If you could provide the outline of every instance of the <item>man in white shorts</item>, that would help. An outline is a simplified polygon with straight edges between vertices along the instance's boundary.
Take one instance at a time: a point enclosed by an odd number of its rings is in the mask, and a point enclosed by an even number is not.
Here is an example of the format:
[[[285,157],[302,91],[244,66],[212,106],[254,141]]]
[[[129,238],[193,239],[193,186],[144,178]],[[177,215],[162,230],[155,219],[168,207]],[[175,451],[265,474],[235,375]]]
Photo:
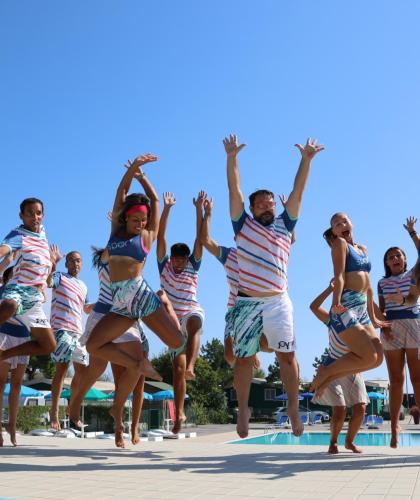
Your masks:
[[[66,255],[65,264],[68,272],[54,272],[50,278],[48,283],[52,290],[51,315],[51,323],[57,342],[57,346],[51,357],[56,364],[56,370],[52,382],[51,427],[56,430],[60,430],[60,426],[58,414],[58,405],[69,363],[73,363],[75,373],[70,387],[73,392],[78,385],[87,365],[87,352],[85,347],[81,345],[80,340],[83,330],[82,320],[83,312],[87,314],[91,312],[94,304],[88,304],[86,285],[78,277],[82,269],[83,262],[80,253],[75,250]],[[54,271],[57,264],[62,257],[57,247],[53,247],[51,253]]]
[[[200,192],[194,203],[196,210],[196,237],[192,254],[185,243],[172,244],[170,256],[167,255],[166,230],[170,209],[176,202],[174,195],[170,193],[164,193],[164,207],[160,221],[157,239],[157,257],[160,276],[161,288],[165,291],[179,321],[184,339],[184,343],[178,350],[172,351],[176,418],[172,432],[178,433],[182,424],[186,419],[184,411],[184,402],[186,391],[186,381],[195,379],[194,367],[199,354],[200,342],[204,320],[204,313],[197,300],[198,274],[201,263],[203,248],[200,236],[203,216],[202,211],[206,196],[204,192]]]
[[[238,145],[236,136],[232,135],[223,140],[227,158],[227,172],[230,206],[230,214],[235,234],[239,272],[238,296],[232,311],[232,322],[236,362],[234,370],[235,384],[238,401],[238,417],[237,432],[242,439],[248,435],[249,415],[248,401],[252,375],[253,357],[259,349],[261,335],[265,336],[269,347],[275,351],[281,368],[281,374],[288,397],[288,413],[294,434],[298,436],[302,434],[303,428],[298,409],[299,373],[298,365],[294,352],[296,347],[293,326],[293,308],[288,294],[287,267],[293,231],[299,214],[303,193],[308,176],[312,159],[324,147],[309,139],[305,146],[297,145],[302,157],[295,179],[293,189],[285,205],[285,209],[282,214],[276,217],[275,212],[276,204],[274,194],[267,190],[258,190],[249,196],[251,216],[246,213],[240,183],[237,155],[245,145]],[[266,175],[265,169],[259,174]]]

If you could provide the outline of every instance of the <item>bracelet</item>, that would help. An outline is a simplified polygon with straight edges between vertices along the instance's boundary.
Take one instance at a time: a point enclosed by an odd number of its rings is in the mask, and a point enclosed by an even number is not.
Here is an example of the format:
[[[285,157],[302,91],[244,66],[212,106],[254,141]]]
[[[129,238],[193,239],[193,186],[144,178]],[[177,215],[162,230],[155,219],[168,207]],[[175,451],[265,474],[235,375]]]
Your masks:
[[[145,177],[145,175],[144,171],[140,168],[139,169],[139,177],[140,179],[144,177]]]
[[[417,235],[417,233],[414,229],[413,231],[409,232],[410,237],[414,237],[412,236]]]

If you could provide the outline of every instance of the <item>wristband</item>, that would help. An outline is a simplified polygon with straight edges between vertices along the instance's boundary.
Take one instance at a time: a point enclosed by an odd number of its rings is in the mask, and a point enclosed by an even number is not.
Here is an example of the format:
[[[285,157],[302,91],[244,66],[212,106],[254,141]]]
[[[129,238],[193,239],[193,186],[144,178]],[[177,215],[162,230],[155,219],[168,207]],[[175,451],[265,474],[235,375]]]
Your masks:
[[[409,232],[410,237],[414,237],[412,236],[417,235],[417,233],[414,229],[413,231]]]

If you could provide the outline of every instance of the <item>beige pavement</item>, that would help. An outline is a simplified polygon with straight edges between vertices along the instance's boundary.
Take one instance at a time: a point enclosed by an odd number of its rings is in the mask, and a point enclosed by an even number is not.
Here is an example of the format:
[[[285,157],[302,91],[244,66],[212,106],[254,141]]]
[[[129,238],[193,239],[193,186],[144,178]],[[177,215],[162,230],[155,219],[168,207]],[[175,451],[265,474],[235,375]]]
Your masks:
[[[325,447],[311,446],[278,446],[256,445],[242,446],[225,443],[230,439],[235,439],[235,433],[213,434],[201,433],[198,427],[198,437],[184,440],[142,443],[124,450],[114,449],[112,441],[93,439],[68,439],[20,436],[18,448],[7,447],[0,449],[0,498],[17,499],[92,499],[96,498],[147,499],[207,499],[238,498],[324,499],[420,499],[420,456],[418,448],[401,448],[397,450],[381,447],[365,447],[364,455],[358,456],[346,451],[334,457],[326,454]],[[250,433],[256,435],[262,432],[256,429]]]

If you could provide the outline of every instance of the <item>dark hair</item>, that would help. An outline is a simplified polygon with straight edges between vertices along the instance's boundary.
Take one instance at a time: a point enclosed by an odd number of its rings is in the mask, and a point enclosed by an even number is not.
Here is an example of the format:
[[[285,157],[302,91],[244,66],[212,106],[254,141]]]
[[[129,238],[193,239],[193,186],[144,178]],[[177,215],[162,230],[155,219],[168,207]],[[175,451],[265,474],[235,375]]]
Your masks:
[[[262,189],[254,192],[249,195],[249,202],[251,207],[253,206],[255,201],[256,197],[261,195],[264,196],[269,196],[273,198],[275,198],[275,197],[274,193],[268,190]]]
[[[42,208],[42,212],[44,213],[44,207],[43,203],[40,199],[32,197],[33,198],[27,198],[22,201],[20,205],[20,213],[23,213],[27,205],[38,203],[40,204]]]
[[[173,245],[172,244],[170,251],[170,255],[173,257],[187,257],[191,254],[189,247],[184,243],[177,243]]]
[[[97,269],[99,270],[101,266],[102,262],[101,258],[103,253],[106,249],[104,248],[100,248],[93,246],[91,246],[92,252],[92,266]]]
[[[417,261],[413,269],[413,273],[412,274],[415,284],[418,289],[420,289],[420,253]]]
[[[387,266],[386,262],[388,255],[391,251],[396,251],[396,250],[400,251],[403,255],[405,259],[405,263],[403,271],[404,273],[407,269],[407,258],[405,252],[399,247],[391,247],[389,248],[388,248],[384,255],[383,262],[384,262],[385,278],[392,276],[392,274],[391,269]]]
[[[10,266],[3,272],[2,279],[3,284],[7,283],[10,279],[12,277],[13,273],[14,266]]]
[[[79,251],[73,250],[71,251],[67,253],[66,252],[65,261],[67,262],[69,256],[73,255],[74,254],[79,254],[81,257],[81,253]]]
[[[125,215],[127,211],[132,207],[136,205],[143,205],[147,206],[148,216],[150,212],[150,200],[145,194],[141,193],[134,193],[127,196],[121,208],[120,212],[118,216],[118,220],[121,225],[125,225],[126,223]]]
[[[331,228],[329,228],[323,232],[323,237],[326,241],[329,246],[331,246],[332,242],[335,238],[335,236]]]
[[[348,215],[344,212],[338,212],[334,213],[330,219],[330,225],[332,226],[333,221],[336,217],[346,215]]]

